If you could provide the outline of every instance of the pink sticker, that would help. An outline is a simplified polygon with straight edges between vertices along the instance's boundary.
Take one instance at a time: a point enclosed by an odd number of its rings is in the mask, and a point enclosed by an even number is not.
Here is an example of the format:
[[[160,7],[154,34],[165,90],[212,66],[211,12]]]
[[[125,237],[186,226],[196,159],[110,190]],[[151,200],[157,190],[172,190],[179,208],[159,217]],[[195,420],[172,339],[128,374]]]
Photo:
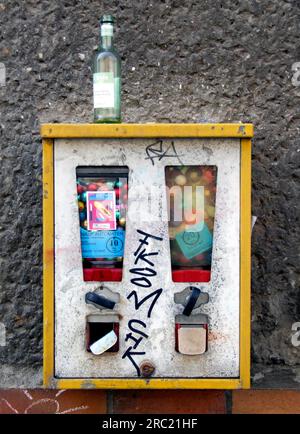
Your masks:
[[[88,225],[87,229],[92,231],[107,230],[116,230],[116,199],[114,191],[88,191],[86,196],[87,204],[87,221]]]

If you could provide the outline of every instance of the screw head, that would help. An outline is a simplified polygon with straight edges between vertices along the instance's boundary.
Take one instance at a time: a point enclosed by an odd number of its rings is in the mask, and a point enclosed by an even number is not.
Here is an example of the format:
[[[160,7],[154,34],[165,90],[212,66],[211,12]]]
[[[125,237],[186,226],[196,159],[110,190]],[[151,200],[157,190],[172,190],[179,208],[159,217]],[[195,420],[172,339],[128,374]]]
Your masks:
[[[141,363],[139,367],[140,367],[141,375],[144,377],[148,378],[152,376],[155,371],[155,367],[153,363],[151,361],[147,360],[146,360],[142,362]]]

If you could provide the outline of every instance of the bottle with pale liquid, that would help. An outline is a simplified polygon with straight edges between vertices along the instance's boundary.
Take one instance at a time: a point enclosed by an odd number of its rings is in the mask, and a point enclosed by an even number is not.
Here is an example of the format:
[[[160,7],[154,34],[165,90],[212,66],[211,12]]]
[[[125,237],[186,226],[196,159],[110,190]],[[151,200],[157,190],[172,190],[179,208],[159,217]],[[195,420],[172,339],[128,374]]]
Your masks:
[[[113,45],[113,36],[114,18],[110,15],[103,15],[100,20],[100,31],[101,33],[99,49],[96,54],[94,59],[93,76],[93,89],[94,111],[94,123],[121,123],[121,85],[120,81],[121,71],[121,60],[119,55]]]

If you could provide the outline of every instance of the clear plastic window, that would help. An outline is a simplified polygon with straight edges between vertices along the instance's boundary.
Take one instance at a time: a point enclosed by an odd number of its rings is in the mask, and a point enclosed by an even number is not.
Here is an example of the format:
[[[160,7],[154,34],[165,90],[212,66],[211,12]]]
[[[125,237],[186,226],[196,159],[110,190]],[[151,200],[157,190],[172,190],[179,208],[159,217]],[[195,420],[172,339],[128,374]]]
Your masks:
[[[192,165],[187,166],[167,166],[165,170],[169,217],[169,234],[171,257],[172,277],[174,282],[204,282],[210,280],[213,242],[213,237],[215,210],[217,178],[217,166]]]
[[[93,167],[76,167],[78,205],[83,269],[83,276],[85,281],[122,281],[122,273],[125,239],[128,186],[128,167],[122,167],[110,166],[102,167]]]

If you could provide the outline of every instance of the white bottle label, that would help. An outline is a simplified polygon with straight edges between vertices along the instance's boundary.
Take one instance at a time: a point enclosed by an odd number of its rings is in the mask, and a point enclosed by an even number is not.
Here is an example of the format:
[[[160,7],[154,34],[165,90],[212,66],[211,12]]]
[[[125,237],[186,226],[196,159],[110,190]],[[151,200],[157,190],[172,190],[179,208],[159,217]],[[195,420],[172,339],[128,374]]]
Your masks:
[[[98,73],[93,73],[93,90],[94,104],[94,108],[114,108],[115,100],[114,77],[112,72],[102,72]]]
[[[101,26],[101,36],[107,36],[112,37],[113,35],[113,25],[110,23],[103,23]]]

